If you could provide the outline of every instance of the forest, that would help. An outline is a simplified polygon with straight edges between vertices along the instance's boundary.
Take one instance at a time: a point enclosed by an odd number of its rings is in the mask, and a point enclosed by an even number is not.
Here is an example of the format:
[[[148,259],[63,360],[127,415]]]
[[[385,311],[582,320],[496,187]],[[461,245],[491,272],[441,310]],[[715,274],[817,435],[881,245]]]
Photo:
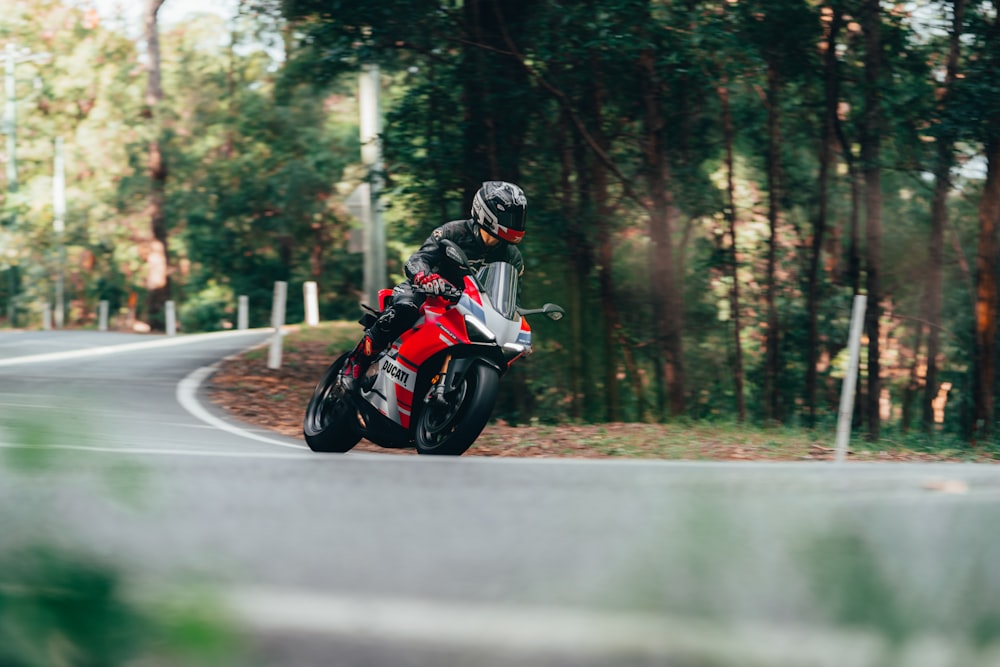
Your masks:
[[[0,42],[5,43],[4,186],[0,191],[0,327],[39,328],[44,305],[60,304],[55,320],[64,327],[95,328],[99,301],[109,301],[115,328],[163,330],[165,302],[174,301],[184,333],[233,327],[238,294],[250,296],[252,326],[268,326],[273,282],[287,281],[292,296],[309,280],[318,283],[322,318],[353,320],[361,314],[363,263],[348,197],[361,183],[382,182],[389,286],[402,278],[402,264],[437,224],[468,216],[472,195],[484,179],[516,181],[529,196],[524,305],[558,302],[568,311],[562,322],[535,321],[535,355],[510,377],[495,415],[513,423],[703,420],[828,429],[837,419],[854,295],[867,297],[854,427],[871,440],[901,435],[976,445],[995,442],[997,413],[998,226],[1000,222],[1000,0],[711,0],[236,0],[231,18],[203,12],[169,24],[157,19],[170,0],[143,0],[142,30],[130,32],[123,17],[105,17],[87,0],[0,0]],[[383,167],[375,174],[360,159],[358,73],[372,64],[380,71]],[[287,321],[302,321],[303,304],[290,297]]]

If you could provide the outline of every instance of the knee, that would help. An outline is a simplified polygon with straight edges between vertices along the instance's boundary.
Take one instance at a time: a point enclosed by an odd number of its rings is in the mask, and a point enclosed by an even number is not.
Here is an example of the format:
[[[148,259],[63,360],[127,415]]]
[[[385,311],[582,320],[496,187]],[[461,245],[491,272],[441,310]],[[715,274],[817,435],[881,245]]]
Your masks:
[[[419,305],[411,300],[404,298],[394,300],[391,306],[387,308],[370,329],[369,333],[380,340],[393,338],[414,323],[419,313]]]
[[[408,319],[416,316],[419,310],[419,304],[412,294],[399,299],[394,302],[394,306],[397,311],[397,317],[404,319]]]

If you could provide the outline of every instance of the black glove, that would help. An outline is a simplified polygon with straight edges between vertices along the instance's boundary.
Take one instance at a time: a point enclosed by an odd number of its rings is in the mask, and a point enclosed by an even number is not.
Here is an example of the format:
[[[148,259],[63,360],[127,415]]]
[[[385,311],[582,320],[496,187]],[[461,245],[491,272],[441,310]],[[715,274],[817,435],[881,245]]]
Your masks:
[[[440,295],[444,295],[448,293],[453,293],[456,289],[451,283],[436,273],[425,274],[424,272],[419,272],[414,277],[413,281],[427,294]]]

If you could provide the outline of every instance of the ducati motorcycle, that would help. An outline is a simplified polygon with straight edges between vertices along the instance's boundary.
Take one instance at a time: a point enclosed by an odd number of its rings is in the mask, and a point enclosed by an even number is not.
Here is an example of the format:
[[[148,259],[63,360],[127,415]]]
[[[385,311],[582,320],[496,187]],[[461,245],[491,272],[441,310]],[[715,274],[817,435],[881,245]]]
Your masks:
[[[443,295],[427,295],[418,321],[371,361],[364,375],[356,380],[343,378],[342,371],[350,353],[343,354],[328,368],[316,387],[307,407],[303,427],[306,442],[313,451],[346,453],[363,438],[386,448],[414,448],[422,455],[461,455],[475,442],[490,418],[497,397],[500,379],[514,362],[532,352],[532,333],[525,316],[542,313],[553,320],[562,319],[564,309],[550,302],[537,309],[521,309],[517,304],[519,275],[515,266],[505,262],[491,262],[473,274],[463,250],[449,240],[442,240],[447,258],[467,271],[462,290],[456,288]],[[380,311],[370,310],[358,322],[367,330],[385,308],[393,290],[384,289],[379,292]]]

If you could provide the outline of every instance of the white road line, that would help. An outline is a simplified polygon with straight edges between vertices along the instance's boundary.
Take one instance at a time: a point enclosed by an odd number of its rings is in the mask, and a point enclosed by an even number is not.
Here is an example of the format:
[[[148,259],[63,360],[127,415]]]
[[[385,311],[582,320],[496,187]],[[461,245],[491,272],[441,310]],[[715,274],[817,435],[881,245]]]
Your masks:
[[[208,412],[197,399],[197,393],[201,382],[215,371],[216,365],[198,368],[178,383],[176,393],[177,400],[190,414],[216,428],[234,435],[278,446],[309,451],[307,446],[278,440],[257,434],[238,427],[215,416]]]
[[[0,367],[95,357],[122,352],[127,352],[146,349],[177,346],[189,343],[201,341],[207,338],[232,337],[247,335],[259,335],[267,329],[248,329],[232,331],[205,333],[171,337],[163,337],[145,341],[49,353],[45,353],[13,357],[0,360]]]
[[[296,459],[305,460],[300,454],[269,452],[252,452],[209,450],[169,449],[118,447],[105,447],[78,445],[24,445],[7,443],[0,441],[0,449],[23,449],[44,450],[48,449],[97,453],[129,455],[182,456],[232,458]]]

